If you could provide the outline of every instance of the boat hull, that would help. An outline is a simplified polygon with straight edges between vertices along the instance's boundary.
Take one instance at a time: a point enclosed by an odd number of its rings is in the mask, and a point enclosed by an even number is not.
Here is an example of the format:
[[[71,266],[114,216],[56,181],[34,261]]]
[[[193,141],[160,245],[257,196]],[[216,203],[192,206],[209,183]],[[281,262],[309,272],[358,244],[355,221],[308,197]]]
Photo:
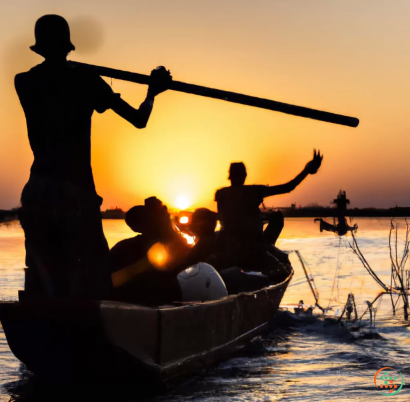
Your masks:
[[[0,304],[0,317],[9,346],[15,356],[27,366],[29,370],[50,380],[68,381],[84,379],[88,380],[133,381],[137,378],[144,381],[164,381],[186,373],[199,370],[221,359],[246,344],[253,338],[268,330],[292,275],[293,271],[285,281],[258,291],[229,296],[220,300],[201,303],[182,303],[176,306],[167,306],[152,308],[118,302],[104,301],[43,300]]]

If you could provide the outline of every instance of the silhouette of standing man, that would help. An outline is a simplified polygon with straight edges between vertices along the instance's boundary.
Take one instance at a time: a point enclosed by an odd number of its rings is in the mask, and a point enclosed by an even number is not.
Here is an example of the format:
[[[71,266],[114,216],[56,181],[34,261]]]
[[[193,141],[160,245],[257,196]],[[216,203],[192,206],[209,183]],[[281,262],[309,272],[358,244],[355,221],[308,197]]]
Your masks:
[[[145,128],[152,110],[154,97],[167,89],[172,77],[164,68],[155,70],[151,73],[152,81],[146,98],[139,109],[135,109],[121,99],[101,77],[72,66],[66,56],[76,48],[71,42],[69,26],[65,19],[56,15],[45,15],[36,22],[35,33],[36,43],[30,49],[45,58],[44,62],[15,77],[15,87],[26,116],[29,141],[34,157],[29,180],[22,192],[20,220],[25,233],[26,266],[25,296],[68,297],[86,297],[105,298],[109,293],[112,285],[108,263],[108,245],[103,233],[100,207],[103,199],[96,194],[91,165],[91,119],[93,112],[103,113],[109,108],[138,128]]]
[[[263,232],[263,223],[259,207],[265,197],[292,192],[309,174],[316,174],[321,165],[323,157],[314,150],[313,159],[308,162],[302,172],[289,182],[281,185],[272,186],[256,185],[244,185],[247,176],[246,167],[242,162],[238,162],[230,164],[229,179],[231,182],[231,186],[220,189],[215,193],[215,198],[222,227],[222,234],[226,244],[227,244],[229,249],[232,245],[238,249],[255,246],[257,244],[265,242],[274,245],[283,227],[283,215],[279,212],[273,215],[268,227]]]

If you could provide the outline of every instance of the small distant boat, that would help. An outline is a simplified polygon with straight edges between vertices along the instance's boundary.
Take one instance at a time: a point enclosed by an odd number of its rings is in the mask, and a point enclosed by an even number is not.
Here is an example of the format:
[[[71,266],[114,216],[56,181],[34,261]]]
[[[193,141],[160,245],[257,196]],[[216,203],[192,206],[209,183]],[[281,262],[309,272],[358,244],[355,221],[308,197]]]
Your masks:
[[[293,274],[293,270],[290,266],[289,275],[284,281],[257,291],[232,295],[216,301],[179,303],[175,305],[151,308],[138,305],[109,301],[45,300],[0,303],[0,317],[9,346],[14,354],[30,371],[51,381],[93,380],[148,381],[162,382],[189,372],[200,370],[212,363],[222,359],[231,353],[247,344],[250,340],[271,328],[272,321]]]

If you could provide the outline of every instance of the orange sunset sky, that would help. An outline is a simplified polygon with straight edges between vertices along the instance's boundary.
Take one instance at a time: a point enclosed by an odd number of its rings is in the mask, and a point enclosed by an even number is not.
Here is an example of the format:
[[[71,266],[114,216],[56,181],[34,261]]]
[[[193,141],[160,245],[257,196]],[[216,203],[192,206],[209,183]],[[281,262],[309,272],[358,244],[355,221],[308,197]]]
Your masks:
[[[13,87],[14,74],[27,70],[44,59],[29,50],[34,41],[34,23],[40,15],[53,13],[63,15],[71,25],[72,39],[77,48],[69,59],[148,74],[158,64],[171,69],[174,79],[358,117],[361,121],[358,129],[344,127],[170,91],[158,96],[147,128],[139,131],[111,111],[93,117],[92,142],[92,163],[97,190],[104,199],[103,209],[116,206],[126,209],[155,194],[171,207],[176,207],[178,197],[187,197],[191,207],[206,206],[216,209],[213,198],[216,188],[228,185],[227,172],[231,161],[244,161],[248,169],[248,184],[282,184],[300,172],[311,157],[313,148],[319,148],[325,155],[322,167],[316,176],[309,177],[292,194],[270,198],[267,205],[284,206],[294,202],[303,205],[313,202],[328,205],[340,189],[345,189],[354,207],[410,206],[410,166],[408,159],[410,140],[410,1],[406,0],[205,0],[80,0],[15,0],[2,2],[0,17],[0,209],[17,206],[22,188],[28,179],[32,156],[27,137],[24,115]],[[113,80],[113,89],[136,108],[143,101],[147,87]]]

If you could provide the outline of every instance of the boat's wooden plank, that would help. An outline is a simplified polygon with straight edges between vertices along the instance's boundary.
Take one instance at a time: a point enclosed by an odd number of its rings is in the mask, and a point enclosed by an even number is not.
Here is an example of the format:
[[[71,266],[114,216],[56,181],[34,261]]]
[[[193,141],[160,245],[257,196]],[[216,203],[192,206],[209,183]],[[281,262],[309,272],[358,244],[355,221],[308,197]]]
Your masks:
[[[181,309],[165,310],[161,311],[161,352],[159,364],[165,365],[197,355],[204,351],[213,349],[225,344],[262,325],[270,320],[278,307],[286,285],[280,288],[268,289],[251,294],[241,294],[234,298],[228,298],[216,304],[206,304],[199,306],[185,307]]]
[[[163,381],[169,380],[177,376],[191,372],[201,370],[214,363],[221,360],[231,353],[235,352],[248,343],[253,338],[265,332],[270,328],[270,322],[266,322],[254,328],[246,333],[237,338],[235,338],[226,343],[212,349],[205,350],[200,353],[172,363],[161,366],[159,378]]]
[[[115,346],[124,350],[135,358],[140,360],[147,364],[156,364],[158,343],[159,330],[158,325],[158,317],[159,313],[157,309],[150,308],[139,306],[134,306],[130,309],[124,308],[124,303],[118,303],[117,305],[110,303],[103,303],[101,310],[101,315],[102,327],[105,335]]]
[[[230,352],[264,330],[277,309],[293,273],[283,283],[252,293],[245,293],[216,301],[173,307],[149,308],[120,302],[64,300],[29,301],[13,303],[0,303],[0,316],[9,345],[14,354],[34,372],[48,375],[65,370],[66,375],[80,378],[94,373],[98,376],[105,374],[109,378],[117,374],[121,378],[136,369],[139,378],[144,374],[157,379],[167,379],[209,364]]]

